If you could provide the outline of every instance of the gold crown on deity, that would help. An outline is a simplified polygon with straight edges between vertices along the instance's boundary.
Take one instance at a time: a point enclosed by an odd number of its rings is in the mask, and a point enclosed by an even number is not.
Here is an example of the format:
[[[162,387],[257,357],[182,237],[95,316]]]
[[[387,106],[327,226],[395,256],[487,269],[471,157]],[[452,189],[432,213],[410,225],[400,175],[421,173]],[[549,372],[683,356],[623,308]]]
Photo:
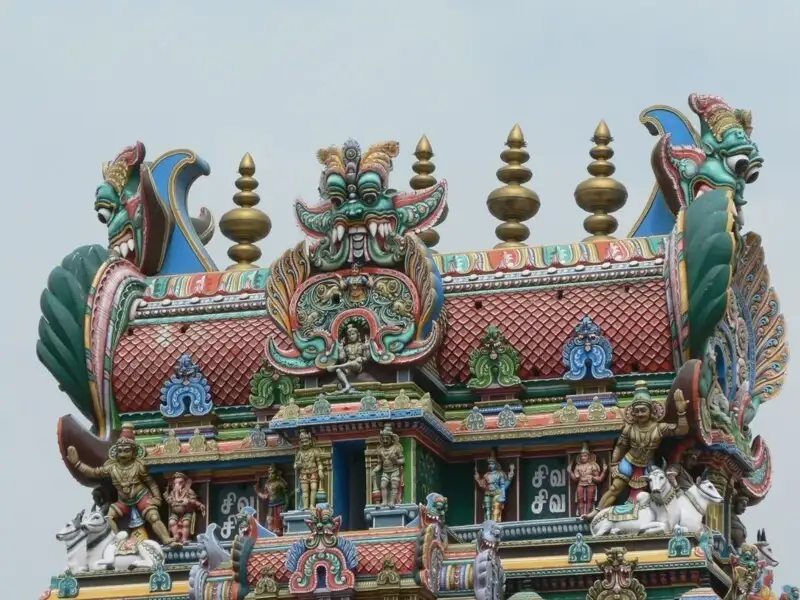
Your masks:
[[[299,439],[300,441],[304,441],[308,440],[313,441],[313,436],[306,430],[302,430],[299,434]]]
[[[590,449],[587,442],[583,442],[580,451],[581,454],[586,453],[590,453]]]

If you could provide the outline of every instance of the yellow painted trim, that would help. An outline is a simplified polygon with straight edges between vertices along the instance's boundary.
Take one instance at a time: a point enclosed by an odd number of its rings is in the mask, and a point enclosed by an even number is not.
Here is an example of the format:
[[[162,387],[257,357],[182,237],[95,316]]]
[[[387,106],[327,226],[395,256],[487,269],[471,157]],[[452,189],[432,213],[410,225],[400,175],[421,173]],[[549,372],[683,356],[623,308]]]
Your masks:
[[[524,570],[543,569],[576,568],[583,565],[568,562],[568,556],[551,556],[516,558],[511,558],[502,560],[503,569],[507,572]],[[653,550],[628,552],[625,556],[627,560],[638,559],[639,565],[665,562],[673,563],[689,562],[695,562],[699,559],[694,556],[682,558],[670,558],[666,549],[662,550]],[[606,553],[595,553],[593,559],[601,562],[606,559]],[[594,567],[594,562],[586,565]]]
[[[134,598],[138,597],[145,598],[153,596],[149,587],[149,583],[143,583],[139,584],[117,585],[91,587],[81,589],[75,600],[105,600],[117,598]],[[187,581],[178,581],[173,583],[171,592],[157,593],[158,596],[179,596],[188,594],[189,585]]]

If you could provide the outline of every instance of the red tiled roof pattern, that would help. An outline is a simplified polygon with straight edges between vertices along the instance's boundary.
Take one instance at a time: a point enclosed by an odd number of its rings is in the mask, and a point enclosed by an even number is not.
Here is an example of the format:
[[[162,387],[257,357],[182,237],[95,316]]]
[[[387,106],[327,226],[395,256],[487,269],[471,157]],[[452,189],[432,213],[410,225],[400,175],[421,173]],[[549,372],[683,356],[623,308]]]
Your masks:
[[[384,560],[389,557],[393,558],[399,573],[410,573],[414,570],[415,542],[396,542],[392,543],[361,544],[357,546],[359,561],[357,574],[364,575],[375,575],[381,570]]]
[[[573,329],[585,315],[589,315],[600,327],[613,348],[613,373],[628,374],[634,372],[660,372],[673,370],[670,327],[664,282],[659,279],[636,282],[577,286],[499,294],[482,294],[447,298],[446,303],[449,319],[449,326],[438,356],[439,372],[444,382],[449,384],[464,383],[470,378],[469,353],[478,346],[487,325],[496,324],[520,355],[521,364],[519,376],[524,380],[561,377],[566,370],[561,359],[563,346],[573,335]]]
[[[564,296],[559,300],[555,289],[448,297],[445,301],[448,313],[448,331],[437,358],[440,373],[446,384],[463,383],[469,379],[469,354],[477,345],[487,325],[496,323],[521,355],[520,377],[524,380],[561,377],[565,369],[561,362],[562,347],[572,336],[574,327],[586,313],[598,323],[614,348],[613,369],[614,373],[632,373],[636,364],[640,372],[660,372],[673,370],[669,321],[663,281],[655,280],[558,288]],[[189,353],[209,381],[215,406],[241,405],[248,403],[250,378],[263,365],[265,342],[274,335],[282,348],[289,343],[271,319],[265,317],[224,319],[131,327],[121,340],[115,355],[113,386],[119,410],[123,413],[158,410],[161,386],[171,377],[180,354]]]
[[[279,582],[287,582],[290,574],[285,565],[286,557],[286,550],[278,552],[253,552],[248,559],[247,568],[247,578],[249,586],[253,588],[261,577],[261,571],[266,567],[272,567],[275,571],[274,578]]]
[[[286,338],[269,317],[201,321],[132,327],[122,338],[115,354],[113,378],[114,393],[120,412],[156,411],[160,403],[160,389],[173,373],[178,359],[183,353],[189,353],[210,383],[213,401],[216,406],[245,405],[248,401],[251,376],[263,365],[266,340],[272,336],[277,336],[277,342],[282,348],[287,346]]]

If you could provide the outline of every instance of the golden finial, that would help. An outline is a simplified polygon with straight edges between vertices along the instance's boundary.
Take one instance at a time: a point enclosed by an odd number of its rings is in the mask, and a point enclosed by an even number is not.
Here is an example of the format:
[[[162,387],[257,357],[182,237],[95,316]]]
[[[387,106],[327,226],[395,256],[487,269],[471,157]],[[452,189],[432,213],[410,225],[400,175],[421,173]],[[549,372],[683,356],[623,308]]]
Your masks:
[[[534,191],[523,186],[532,178],[532,171],[524,165],[530,158],[521,128],[517,123],[509,134],[506,142],[507,148],[499,155],[506,165],[497,170],[497,178],[505,185],[491,192],[487,200],[487,205],[491,214],[503,222],[496,229],[496,235],[502,241],[494,248],[515,247],[524,246],[523,242],[529,237],[530,229],[523,223],[536,215],[540,207],[540,199]]]
[[[227,268],[230,270],[247,270],[259,267],[253,263],[261,257],[262,253],[255,243],[265,238],[271,230],[271,222],[269,217],[259,209],[254,208],[260,201],[259,195],[254,191],[259,185],[257,180],[253,176],[255,172],[255,165],[251,153],[246,153],[240,163],[238,170],[240,177],[236,180],[235,185],[238,190],[233,196],[233,200],[237,207],[224,214],[220,220],[219,227],[224,236],[235,243],[228,249],[228,255],[235,263]]]
[[[611,177],[617,168],[609,161],[614,155],[614,150],[608,145],[614,140],[605,121],[601,121],[596,128],[592,140],[595,145],[590,151],[590,156],[594,159],[586,169],[592,177],[580,183],[575,189],[574,196],[577,204],[584,210],[592,214],[584,220],[583,227],[590,235],[585,241],[611,239],[611,235],[618,227],[618,220],[609,213],[617,211],[625,205],[628,193],[624,185]]]
[[[434,155],[430,142],[425,134],[420,139],[414,152],[417,161],[413,163],[412,168],[415,174],[409,181],[410,186],[414,191],[425,189],[436,184],[437,180],[432,174],[435,170],[435,165],[431,160]],[[440,238],[438,233],[432,228],[419,233],[419,236],[428,248],[432,248],[439,242]],[[444,221],[444,217],[439,222]]]

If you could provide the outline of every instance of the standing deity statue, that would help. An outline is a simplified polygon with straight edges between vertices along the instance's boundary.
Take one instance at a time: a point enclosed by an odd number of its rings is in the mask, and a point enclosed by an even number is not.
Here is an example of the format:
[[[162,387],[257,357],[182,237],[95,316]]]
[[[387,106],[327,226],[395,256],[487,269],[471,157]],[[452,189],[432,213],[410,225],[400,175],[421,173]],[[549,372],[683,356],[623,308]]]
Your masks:
[[[82,463],[74,446],[67,447],[67,458],[81,474],[91,478],[109,478],[118,493],[118,501],[110,505],[107,518],[112,529],[118,532],[118,522],[120,518],[130,515],[130,528],[136,528],[144,525],[141,516],[146,520],[163,543],[181,546],[180,542],[172,537],[160,517],[159,511],[162,501],[160,489],[149,473],[142,459],[144,455],[144,448],[136,442],[133,425],[127,423],[122,425],[120,436],[109,451],[109,458],[101,467],[91,467]]]
[[[267,473],[267,477],[263,484],[259,481],[255,486],[255,490],[258,495],[267,505],[267,513],[265,521],[265,526],[274,533],[278,534],[282,532],[282,527],[280,515],[285,509],[288,485],[280,471],[275,464],[270,464]]]
[[[683,452],[680,458],[680,462],[669,465],[666,471],[666,474],[673,488],[686,491],[696,483],[691,473],[698,465],[699,451],[693,448],[689,448]]]
[[[613,504],[623,491],[631,489],[636,493],[647,484],[643,477],[652,465],[655,453],[665,437],[685,435],[689,432],[689,425],[686,415],[687,403],[681,391],[675,389],[674,398],[678,416],[677,424],[665,423],[661,422],[665,411],[664,406],[653,401],[648,391],[646,381],[637,381],[632,404],[626,409],[625,416],[626,422],[614,448],[611,459],[611,470],[612,480],[609,488],[601,498],[595,509],[582,517],[587,520],[593,519],[599,511]]]
[[[483,489],[484,497],[483,501],[484,507],[484,521],[490,521],[501,522],[503,512],[506,502],[506,492],[515,476],[515,466],[511,464],[507,474],[503,471],[493,450],[487,460],[487,470],[482,476],[475,465],[474,478],[479,488]]]
[[[372,288],[373,280],[371,276],[362,272],[358,263],[355,262],[351,264],[351,269],[349,275],[339,278],[339,287],[342,293],[347,293],[351,302],[355,304],[362,304],[367,298],[367,293],[368,289]]]
[[[747,529],[743,522],[741,517],[745,512],[749,503],[749,497],[739,491],[733,497],[731,504],[732,516],[731,514],[730,536],[730,540],[733,547],[738,551],[746,543],[747,535]]]
[[[206,507],[197,498],[197,494],[192,488],[192,480],[183,473],[177,472],[172,475],[171,480],[165,491],[166,501],[170,510],[168,522],[169,529],[174,538],[180,540],[185,544],[190,542],[196,527],[196,512],[200,512],[203,517],[206,513]]]
[[[316,445],[314,437],[306,430],[300,432],[299,437],[300,446],[296,454],[294,466],[297,473],[301,491],[300,510],[311,510],[317,503],[317,497],[325,495],[324,486],[325,467],[323,454]]]
[[[339,359],[337,363],[328,367],[328,372],[335,372],[340,386],[338,393],[351,393],[355,391],[347,377],[351,375],[356,375],[362,371],[363,365],[369,358],[369,343],[355,324],[348,323],[340,339],[337,343]]]
[[[600,466],[594,454],[590,452],[588,444],[584,443],[576,461],[569,469],[570,478],[577,484],[575,495],[578,518],[593,511],[597,498],[597,488],[605,479],[607,472],[607,464]]]
[[[402,501],[401,493],[403,478],[403,472],[405,460],[402,447],[399,440],[399,436],[393,432],[390,424],[386,424],[379,436],[378,463],[372,471],[373,485],[373,502],[377,503],[380,499],[380,507],[393,507]]]

